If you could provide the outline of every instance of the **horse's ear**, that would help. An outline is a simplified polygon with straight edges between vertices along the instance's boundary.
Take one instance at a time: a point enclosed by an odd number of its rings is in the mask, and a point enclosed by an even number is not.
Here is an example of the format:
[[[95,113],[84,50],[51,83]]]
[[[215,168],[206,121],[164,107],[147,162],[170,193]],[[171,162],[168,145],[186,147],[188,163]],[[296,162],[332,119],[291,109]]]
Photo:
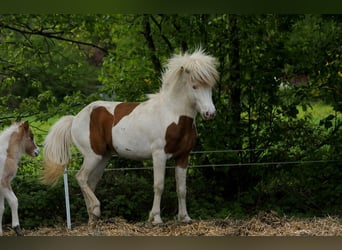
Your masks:
[[[181,73],[185,72],[186,73],[190,73],[190,70],[189,70],[185,68],[183,67],[185,66],[181,66],[180,71]]]
[[[29,123],[30,122],[26,121],[22,123],[21,126],[24,130],[28,130],[29,128]]]

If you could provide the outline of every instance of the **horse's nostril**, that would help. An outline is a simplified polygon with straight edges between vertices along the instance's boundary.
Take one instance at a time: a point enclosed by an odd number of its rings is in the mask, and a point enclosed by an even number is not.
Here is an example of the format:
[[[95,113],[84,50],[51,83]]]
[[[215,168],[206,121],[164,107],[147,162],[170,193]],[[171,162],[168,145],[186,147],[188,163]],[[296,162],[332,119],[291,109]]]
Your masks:
[[[210,112],[208,111],[204,113],[203,117],[207,120],[213,119],[215,116],[215,112]]]
[[[33,152],[33,156],[38,156],[39,154],[39,149],[35,149]]]

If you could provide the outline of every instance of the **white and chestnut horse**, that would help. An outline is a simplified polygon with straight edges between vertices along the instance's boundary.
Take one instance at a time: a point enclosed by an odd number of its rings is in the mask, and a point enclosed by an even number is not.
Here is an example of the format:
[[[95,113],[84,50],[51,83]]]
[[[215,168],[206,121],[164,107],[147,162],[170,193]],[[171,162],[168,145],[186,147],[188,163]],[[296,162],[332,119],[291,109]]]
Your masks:
[[[17,234],[22,236],[22,232],[20,228],[18,214],[18,200],[12,189],[11,184],[12,179],[14,178],[17,172],[17,166],[22,154],[25,153],[31,156],[35,157],[39,154],[39,150],[34,141],[34,136],[27,121],[26,122],[14,123],[0,134],[0,235],[2,235],[2,219],[4,211],[4,200],[6,199],[11,209],[12,221],[12,226]]]
[[[191,221],[186,208],[186,176],[188,164],[188,156],[195,143],[196,135],[195,121],[196,113],[199,112],[205,120],[214,119],[216,110],[212,100],[212,89],[218,78],[218,73],[215,67],[216,59],[200,50],[198,50],[191,54],[175,55],[168,62],[162,76],[162,85],[159,93],[149,96],[148,100],[142,103],[128,102],[115,102],[95,101],[84,108],[75,116],[64,116],[53,125],[45,139],[44,148],[44,158],[43,183],[54,184],[62,174],[70,158],[70,144],[74,143],[84,157],[83,164],[76,177],[84,196],[89,216],[89,223],[94,225],[100,215],[100,203],[94,193],[96,186],[104,171],[105,166],[113,153],[129,159],[153,159],[154,187],[154,197],[152,209],[149,215],[149,220],[154,224],[163,223],[160,214],[160,205],[164,184],[165,166],[167,159],[174,157],[176,165],[175,171],[178,199],[178,220],[186,222]]]

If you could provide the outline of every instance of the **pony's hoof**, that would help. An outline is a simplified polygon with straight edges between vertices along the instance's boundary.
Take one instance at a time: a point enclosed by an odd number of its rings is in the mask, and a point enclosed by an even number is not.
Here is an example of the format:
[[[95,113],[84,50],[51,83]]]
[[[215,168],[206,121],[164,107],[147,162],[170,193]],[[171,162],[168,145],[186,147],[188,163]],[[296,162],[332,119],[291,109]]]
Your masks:
[[[155,220],[151,221],[152,225],[157,226],[163,224],[163,222],[160,218],[160,220]]]
[[[163,222],[159,214],[152,215],[154,214],[150,213],[149,219],[148,221],[153,225],[158,225],[163,224]]]
[[[178,216],[178,221],[182,223],[192,223],[192,219],[187,215],[185,216]]]
[[[157,226],[163,224],[163,220],[159,217],[161,216],[156,216],[151,218],[147,221],[150,223],[154,226]]]
[[[151,218],[153,219],[149,219],[148,222],[152,224],[154,226],[160,225],[164,223],[163,222],[161,218]]]
[[[93,214],[92,213],[89,217],[88,225],[93,229],[96,229],[97,227],[97,225],[99,221],[99,217]]]
[[[21,228],[20,229],[20,225],[17,226],[13,228],[17,236],[24,236],[24,234]]]

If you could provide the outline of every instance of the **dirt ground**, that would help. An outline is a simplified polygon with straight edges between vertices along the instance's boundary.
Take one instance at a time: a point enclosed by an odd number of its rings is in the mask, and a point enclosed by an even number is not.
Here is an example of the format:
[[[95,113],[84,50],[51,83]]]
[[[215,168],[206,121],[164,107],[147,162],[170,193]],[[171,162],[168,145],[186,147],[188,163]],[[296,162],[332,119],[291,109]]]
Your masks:
[[[161,225],[154,226],[146,222],[131,223],[119,218],[115,218],[100,222],[95,232],[86,225],[73,225],[72,229],[68,230],[65,225],[56,227],[42,228],[31,230],[24,230],[25,236],[87,236],[91,235],[112,236],[342,236],[342,222],[341,218],[333,217],[300,219],[296,218],[289,218],[272,213],[260,213],[248,220],[240,220],[229,218],[222,220],[195,220],[190,223],[185,224],[174,221],[168,221]],[[14,231],[8,228],[4,228],[4,236],[15,236]]]

